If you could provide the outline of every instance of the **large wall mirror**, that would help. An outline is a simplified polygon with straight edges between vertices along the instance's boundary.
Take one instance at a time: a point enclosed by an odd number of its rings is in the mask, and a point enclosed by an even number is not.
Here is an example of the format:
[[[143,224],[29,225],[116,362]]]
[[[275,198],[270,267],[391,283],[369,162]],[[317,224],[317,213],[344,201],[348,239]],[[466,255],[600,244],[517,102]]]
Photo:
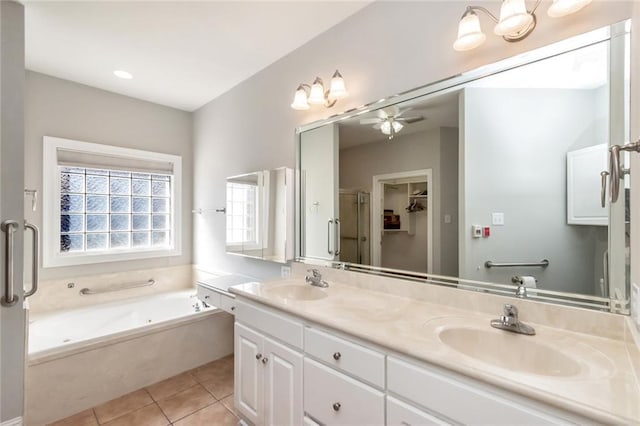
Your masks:
[[[283,167],[270,170],[259,171],[226,178],[226,253],[256,258],[280,263],[284,263],[293,258],[293,198],[293,169]]]
[[[617,203],[601,202],[601,172],[608,168],[608,146],[628,142],[630,22],[626,21],[516,57],[321,122],[302,127],[298,132],[298,257],[307,263],[326,262],[348,269],[408,277],[459,286],[474,289],[514,295],[517,284],[526,280],[530,298],[569,301],[575,305],[628,313],[629,205],[629,183]]]

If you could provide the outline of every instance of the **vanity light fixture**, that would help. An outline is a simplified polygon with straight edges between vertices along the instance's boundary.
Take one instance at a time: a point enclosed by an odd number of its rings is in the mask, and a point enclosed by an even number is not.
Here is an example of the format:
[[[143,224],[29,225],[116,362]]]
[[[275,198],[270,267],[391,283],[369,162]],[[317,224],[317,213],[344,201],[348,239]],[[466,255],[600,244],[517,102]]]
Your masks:
[[[482,31],[476,10],[483,12],[495,22],[494,33],[509,42],[515,42],[523,40],[535,29],[537,21],[535,12],[543,0],[537,0],[531,11],[527,10],[524,0],[503,0],[498,18],[486,8],[479,6],[468,6],[461,18],[459,23],[457,40],[453,43],[453,48],[458,51],[464,51],[473,49],[484,43],[486,36]],[[554,18],[563,17],[575,13],[590,4],[593,0],[553,0],[553,4],[548,8],[547,15]]]
[[[329,90],[325,91],[322,79],[318,76],[311,85],[301,83],[296,90],[293,103],[291,105],[292,108],[298,110],[309,110],[310,104],[315,105],[323,105],[328,108],[334,106],[338,99],[345,98],[348,94],[342,75],[337,69],[332,77]]]

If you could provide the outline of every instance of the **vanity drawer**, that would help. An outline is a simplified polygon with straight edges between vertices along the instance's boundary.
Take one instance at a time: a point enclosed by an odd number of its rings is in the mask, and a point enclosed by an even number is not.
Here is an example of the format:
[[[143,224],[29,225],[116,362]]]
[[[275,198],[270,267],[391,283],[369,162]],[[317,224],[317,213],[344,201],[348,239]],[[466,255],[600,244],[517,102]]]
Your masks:
[[[356,380],[342,374],[331,368],[309,359],[304,360],[304,409],[307,414],[321,423],[327,425],[384,425],[384,394],[377,390]]]
[[[223,310],[231,314],[235,314],[236,306],[236,298],[226,294],[220,293],[220,305],[219,307]]]
[[[351,374],[380,388],[384,388],[385,380],[385,355],[344,339],[334,336],[310,327],[305,327],[304,335],[305,341],[305,353],[311,355],[315,358],[328,364],[335,368]]]
[[[490,388],[459,380],[437,372],[427,367],[419,367],[389,356],[387,362],[387,390],[401,396],[445,417],[464,424],[521,425],[533,425],[566,424],[564,420],[549,416],[531,407],[520,404],[514,400],[503,398],[492,392]]]
[[[432,415],[392,397],[388,396],[387,399],[387,419],[386,426],[445,426],[450,424],[443,420],[433,416]]]
[[[236,320],[255,329],[270,335],[298,349],[302,349],[303,345],[303,327],[302,323],[294,320],[268,309],[262,308],[236,299],[235,310]]]
[[[199,300],[207,304],[217,308],[220,307],[220,294],[217,292],[207,287],[198,284],[197,289],[197,296]]]

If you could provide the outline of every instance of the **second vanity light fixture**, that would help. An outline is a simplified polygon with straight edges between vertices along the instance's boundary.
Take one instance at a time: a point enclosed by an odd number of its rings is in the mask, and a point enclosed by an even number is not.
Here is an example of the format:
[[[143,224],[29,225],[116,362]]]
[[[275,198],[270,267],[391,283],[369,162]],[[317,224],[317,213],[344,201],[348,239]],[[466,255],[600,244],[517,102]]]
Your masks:
[[[344,81],[342,76],[337,69],[332,77],[329,90],[325,91],[322,79],[317,76],[312,85],[301,83],[296,90],[293,103],[292,102],[291,107],[296,110],[309,110],[310,104],[315,105],[323,105],[328,108],[334,106],[338,99],[344,98],[348,95]]]
[[[525,39],[536,27],[537,19],[535,13],[542,0],[537,0],[532,10],[528,11],[525,4],[525,0],[503,0],[498,18],[485,8],[480,6],[468,6],[459,22],[458,37],[453,46],[454,50],[461,51],[471,50],[483,44],[487,36],[482,32],[477,11],[485,12],[495,23],[494,33],[509,42],[515,42]],[[552,4],[547,11],[548,16],[555,18],[566,16],[577,12],[592,2],[592,0],[553,0]]]

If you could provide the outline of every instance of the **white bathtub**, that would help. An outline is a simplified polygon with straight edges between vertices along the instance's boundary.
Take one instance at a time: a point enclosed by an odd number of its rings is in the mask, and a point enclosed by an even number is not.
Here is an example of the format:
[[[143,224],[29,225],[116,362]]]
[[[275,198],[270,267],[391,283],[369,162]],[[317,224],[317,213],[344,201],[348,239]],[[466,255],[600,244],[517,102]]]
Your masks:
[[[26,400],[25,413],[27,425],[41,425],[63,418],[114,398],[228,355],[233,352],[233,317],[216,307],[205,307],[195,296],[195,289],[184,291],[176,291],[95,305],[90,307],[30,315],[29,328],[28,362],[26,372]]]
[[[29,337],[28,346],[29,360],[33,362],[44,358],[48,359],[57,354],[67,354],[78,349],[90,347],[107,341],[111,343],[115,340],[147,332],[164,326],[177,324],[217,311],[215,307],[205,307],[196,297],[195,290],[164,293],[96,305],[89,307],[29,315]]]

